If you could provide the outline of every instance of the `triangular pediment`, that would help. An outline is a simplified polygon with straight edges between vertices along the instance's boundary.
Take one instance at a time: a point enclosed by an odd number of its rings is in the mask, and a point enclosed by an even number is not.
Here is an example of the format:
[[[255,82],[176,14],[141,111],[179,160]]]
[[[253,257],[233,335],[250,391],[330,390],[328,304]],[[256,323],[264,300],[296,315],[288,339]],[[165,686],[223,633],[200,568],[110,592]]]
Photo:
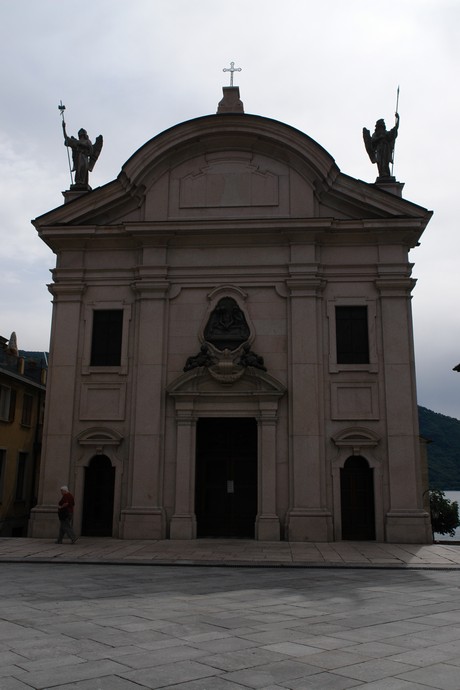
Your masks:
[[[208,397],[224,397],[279,398],[283,396],[286,390],[284,385],[265,371],[251,367],[243,369],[240,376],[216,376],[206,367],[198,367],[179,376],[166,387],[169,395],[175,398],[193,398],[197,396]]]

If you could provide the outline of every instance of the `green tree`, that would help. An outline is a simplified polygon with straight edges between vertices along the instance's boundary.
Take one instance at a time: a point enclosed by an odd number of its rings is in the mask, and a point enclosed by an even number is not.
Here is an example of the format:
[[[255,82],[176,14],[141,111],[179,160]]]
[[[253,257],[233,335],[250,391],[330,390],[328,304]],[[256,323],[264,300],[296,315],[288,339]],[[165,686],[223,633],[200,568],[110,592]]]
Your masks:
[[[434,539],[434,533],[446,535],[454,536],[456,528],[460,526],[459,509],[458,502],[447,499],[443,491],[439,489],[432,489],[429,493],[432,530]]]

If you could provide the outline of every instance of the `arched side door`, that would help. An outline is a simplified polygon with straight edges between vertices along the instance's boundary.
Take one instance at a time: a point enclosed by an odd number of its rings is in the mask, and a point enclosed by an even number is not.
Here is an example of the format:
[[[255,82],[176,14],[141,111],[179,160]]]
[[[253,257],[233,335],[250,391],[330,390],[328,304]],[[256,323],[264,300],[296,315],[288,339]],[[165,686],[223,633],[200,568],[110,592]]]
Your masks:
[[[82,528],[82,536],[112,536],[114,499],[115,469],[107,456],[99,455],[93,457],[85,471]]]
[[[341,496],[342,540],[375,540],[375,535],[374,478],[372,469],[365,458],[358,456],[348,458],[340,472]]]

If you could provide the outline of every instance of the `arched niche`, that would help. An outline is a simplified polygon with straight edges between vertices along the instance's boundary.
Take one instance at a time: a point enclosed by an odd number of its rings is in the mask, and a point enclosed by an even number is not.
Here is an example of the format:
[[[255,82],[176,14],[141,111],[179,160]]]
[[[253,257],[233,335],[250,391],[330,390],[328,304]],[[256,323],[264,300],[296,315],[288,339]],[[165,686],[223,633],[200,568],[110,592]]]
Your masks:
[[[355,426],[343,429],[333,435],[331,439],[336,449],[336,453],[331,462],[333,490],[334,516],[334,539],[339,542],[342,538],[341,474],[347,460],[353,457],[360,457],[364,458],[373,474],[375,522],[375,537],[377,541],[384,541],[384,511],[383,488],[383,470],[380,452],[381,438],[371,428]]]
[[[77,442],[81,449],[81,452],[75,463],[75,491],[77,500],[75,510],[75,526],[79,532],[81,528],[83,515],[83,504],[85,485],[85,473],[93,460],[99,456],[107,458],[113,468],[114,474],[113,505],[113,524],[112,535],[117,538],[119,534],[119,518],[121,510],[121,493],[123,469],[123,462],[117,452],[118,448],[124,440],[122,435],[109,427],[99,426],[86,429],[77,436]]]
[[[342,526],[341,537],[345,540],[364,541],[375,540],[375,508],[374,469],[370,467],[368,461],[361,455],[351,455],[345,462],[343,468],[340,469],[341,497],[341,518]]]

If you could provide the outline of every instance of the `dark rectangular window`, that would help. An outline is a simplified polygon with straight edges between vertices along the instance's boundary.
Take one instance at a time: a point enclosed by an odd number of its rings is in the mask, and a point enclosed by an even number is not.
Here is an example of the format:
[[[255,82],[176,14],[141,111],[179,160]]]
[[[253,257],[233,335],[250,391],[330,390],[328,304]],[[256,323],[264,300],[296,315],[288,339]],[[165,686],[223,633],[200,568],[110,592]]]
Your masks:
[[[16,391],[10,387],[1,385],[0,388],[0,420],[6,421],[13,422],[15,417],[16,395]]]
[[[3,501],[3,489],[4,477],[6,461],[6,450],[4,449],[0,449],[0,505]]]
[[[93,323],[92,336],[91,355],[90,366],[120,366],[121,360],[122,333],[123,321],[123,310],[95,310],[93,313]]]
[[[9,420],[10,412],[10,406],[11,388],[6,386],[0,385],[0,419],[7,421]]]
[[[9,422],[13,422],[15,418],[16,402],[16,390],[12,389],[11,391],[10,398]]]
[[[30,427],[32,422],[33,396],[27,394],[23,394],[23,402],[21,422],[22,425]]]
[[[365,364],[369,363],[368,315],[366,306],[341,306],[336,308],[335,312],[336,316],[336,332],[337,364]]]
[[[27,458],[28,454],[24,452],[20,452],[18,456],[17,474],[16,483],[16,493],[15,495],[16,501],[24,500],[25,483],[26,469]]]

